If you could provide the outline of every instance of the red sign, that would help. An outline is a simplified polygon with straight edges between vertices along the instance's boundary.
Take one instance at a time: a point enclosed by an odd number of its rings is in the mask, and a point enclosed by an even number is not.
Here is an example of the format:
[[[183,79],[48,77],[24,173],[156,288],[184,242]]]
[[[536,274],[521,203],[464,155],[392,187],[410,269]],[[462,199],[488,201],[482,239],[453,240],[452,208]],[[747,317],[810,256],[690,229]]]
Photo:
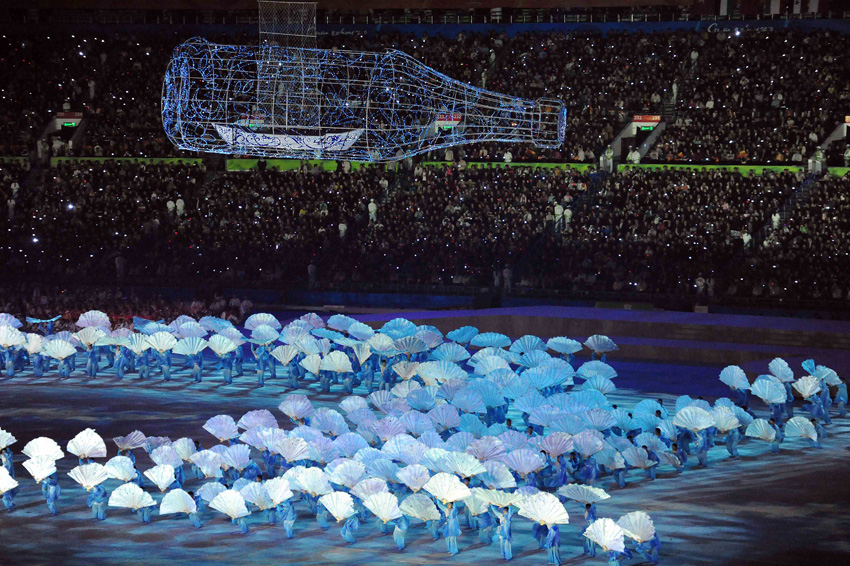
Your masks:
[[[437,127],[450,127],[458,125],[462,119],[462,113],[451,113],[447,112],[445,113],[438,113],[436,117],[436,121],[435,123]]]
[[[632,118],[634,122],[643,122],[656,123],[661,121],[661,115],[636,115]]]

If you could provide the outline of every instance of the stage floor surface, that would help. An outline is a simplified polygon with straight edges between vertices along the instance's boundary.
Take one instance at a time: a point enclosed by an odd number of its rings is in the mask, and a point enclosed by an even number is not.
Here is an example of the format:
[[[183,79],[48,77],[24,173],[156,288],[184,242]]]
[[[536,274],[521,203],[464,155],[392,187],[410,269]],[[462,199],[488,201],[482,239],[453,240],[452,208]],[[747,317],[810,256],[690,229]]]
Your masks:
[[[627,488],[620,490],[606,477],[600,484],[612,497],[598,504],[598,516],[615,518],[638,509],[650,513],[662,540],[661,563],[675,565],[847,565],[850,561],[850,417],[834,419],[821,451],[799,440],[785,442],[779,455],[771,454],[765,442],[742,442],[740,459],[730,460],[721,444],[711,450],[708,469],[689,468],[681,475],[666,467],[653,483],[634,470],[627,475]],[[294,539],[286,540],[282,527],[265,525],[257,513],[247,519],[251,530],[246,536],[220,514],[209,509],[202,515],[203,529],[194,529],[185,517],[178,519],[153,515],[148,526],[124,509],[107,508],[107,521],[95,522],[85,504],[85,492],[65,475],[77,462],[68,457],[58,463],[62,490],[59,516],[50,516],[38,488],[21,465],[22,455],[16,454],[16,467],[21,485],[13,512],[0,511],[0,564],[154,565],[159,564],[363,564],[501,564],[498,545],[481,545],[476,532],[465,530],[459,540],[460,554],[449,557],[443,540],[433,541],[421,524],[410,526],[405,550],[398,552],[390,535],[383,535],[374,522],[361,525],[355,546],[341,540],[338,524],[323,532],[299,504]],[[147,435],[196,438],[209,447],[214,441],[201,427],[210,416],[225,413],[237,419],[248,410],[264,408],[277,415],[282,426],[287,419],[276,408],[287,389],[280,380],[268,380],[261,389],[250,371],[227,386],[215,372],[207,371],[202,384],[192,382],[187,370],[175,371],[171,383],[156,375],[142,382],[134,373],[119,381],[109,369],[93,380],[76,374],[61,380],[55,374],[36,379],[26,371],[13,378],[0,377],[0,426],[17,436],[16,453],[33,437],[50,436],[63,446],[79,431],[90,426],[107,439],[139,429]],[[670,408],[678,395],[704,396],[709,402],[729,392],[717,378],[725,363],[688,363],[668,359],[622,358],[615,354],[608,361],[620,373],[611,401],[628,409],[643,398],[663,398]],[[563,565],[606,564],[603,553],[593,559],[582,555],[582,507],[567,502],[572,524],[561,528],[561,555]],[[527,519],[514,519],[514,565],[545,565],[547,551],[537,549]],[[334,406],[344,395],[322,393],[313,385],[298,392],[308,394],[316,406]],[[746,364],[747,373],[764,373],[772,356]],[[139,470],[152,465],[143,451],[137,451]],[[848,352],[832,350],[836,361],[843,360]],[[203,482],[192,479],[185,484],[189,491]],[[105,484],[110,493],[118,484],[112,479]],[[755,405],[758,416],[766,416],[766,408]],[[114,444],[107,440],[110,458],[115,455]],[[792,353],[806,356],[805,347]],[[622,564],[641,564],[637,559]],[[548,336],[543,327],[537,335]]]

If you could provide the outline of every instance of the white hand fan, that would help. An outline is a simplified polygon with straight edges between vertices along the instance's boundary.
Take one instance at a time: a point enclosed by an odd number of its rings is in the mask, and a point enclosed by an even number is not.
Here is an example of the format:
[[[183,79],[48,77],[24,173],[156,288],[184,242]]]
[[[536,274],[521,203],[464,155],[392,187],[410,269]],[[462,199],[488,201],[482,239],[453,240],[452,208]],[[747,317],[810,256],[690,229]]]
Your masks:
[[[271,327],[274,329],[281,329],[281,324],[273,315],[266,313],[256,313],[246,318],[245,325],[246,330],[253,330],[262,325],[266,325]]]
[[[241,488],[239,491],[246,501],[256,506],[261,510],[264,510],[275,507],[275,505],[270,496],[263,483],[252,482]]]
[[[794,373],[786,361],[780,358],[776,358],[770,362],[768,366],[770,373],[772,374],[784,382],[789,382],[794,380]]]
[[[414,464],[401,469],[396,475],[397,479],[410,488],[414,493],[423,488],[430,478],[430,473],[426,467],[418,464]]]
[[[54,461],[58,460],[64,457],[64,453],[55,441],[46,437],[39,437],[26,444],[21,453],[33,459],[38,458],[47,458]]]
[[[279,505],[293,496],[293,493],[287,480],[282,477],[276,477],[264,482],[264,485],[269,496],[275,506]]]
[[[171,446],[182,461],[190,461],[191,456],[197,452],[196,445],[192,439],[183,437],[173,442]],[[165,463],[163,462],[155,462],[158,464]],[[176,466],[180,464],[172,464]]]
[[[113,440],[119,450],[133,450],[145,446],[146,438],[142,432],[136,430],[125,436],[121,437],[114,437]]]
[[[429,411],[427,416],[433,421],[437,432],[454,428],[461,424],[460,416],[456,408],[451,405],[446,403],[446,404],[439,405]]]
[[[617,522],[623,531],[625,535],[639,543],[647,542],[652,539],[656,532],[652,521],[647,513],[640,511],[635,511],[622,516]]]
[[[250,462],[250,447],[244,444],[235,444],[226,448],[228,449],[222,454],[223,461],[229,466],[236,469],[240,472],[245,469]]]
[[[211,508],[227,515],[232,519],[236,519],[250,515],[245,503],[243,496],[236,490],[227,490],[215,496],[209,504]]]
[[[702,408],[693,406],[689,406],[676,413],[673,420],[674,425],[690,430],[694,432],[698,432],[715,425],[714,420],[711,413]]]
[[[548,348],[554,351],[565,355],[577,353],[582,350],[582,345],[578,341],[570,339],[566,337],[555,337],[548,340],[547,345]]]
[[[546,451],[549,456],[554,459],[563,454],[572,451],[574,447],[571,435],[561,432],[553,432],[544,437],[541,444],[541,449]]]
[[[173,467],[177,467],[182,466],[183,460],[173,445],[166,445],[158,448],[151,452],[150,457],[153,462],[158,465],[167,465]]]
[[[452,474],[442,472],[436,474],[425,484],[424,489],[445,503],[450,502],[454,502],[469,497],[471,493],[468,487],[461,482],[458,477]]]
[[[518,514],[528,518],[537,523],[549,526],[569,523],[569,517],[567,511],[557,497],[549,493],[541,492],[525,498],[521,501]]]
[[[220,455],[210,450],[202,450],[192,455],[190,459],[201,471],[205,477],[215,477],[216,473],[220,470],[222,463],[222,459]]]
[[[616,425],[616,420],[611,413],[601,408],[596,407],[581,414],[581,418],[591,429],[601,431],[608,429]]]
[[[110,496],[108,502],[108,506],[113,507],[119,507],[139,510],[140,509],[153,506],[156,504],[150,494],[142,490],[139,486],[134,483],[125,483],[114,490]]]
[[[279,406],[280,410],[289,417],[294,420],[302,420],[314,414],[314,409],[311,403],[307,397],[303,395],[290,394],[285,397],[283,401]]]
[[[193,338],[204,338],[209,332],[202,326],[196,322],[192,321],[180,325],[177,330],[176,335],[183,340]],[[189,356],[194,354],[185,354]],[[176,352],[181,354],[184,352]]]
[[[163,331],[159,331],[147,338],[147,343],[150,348],[161,353],[171,350],[177,343],[177,339],[172,334]]]
[[[594,376],[582,383],[582,390],[594,390],[598,391],[604,395],[606,395],[616,390],[616,387],[612,380],[601,376]]]
[[[106,333],[98,328],[92,327],[87,327],[74,334],[74,337],[82,344],[89,347],[93,346],[98,341],[106,336]]]
[[[357,322],[354,318],[341,314],[337,314],[330,317],[327,322],[328,327],[339,331],[344,332],[353,324]]]
[[[584,536],[588,538],[600,546],[605,552],[609,551],[624,552],[625,548],[624,543],[624,532],[620,526],[610,518],[600,518],[593,522],[584,532]]]
[[[711,411],[715,422],[715,426],[720,433],[725,433],[742,425],[735,414],[734,410],[724,406],[717,406]]]
[[[621,454],[616,449],[608,447],[601,451],[594,456],[598,464],[606,467],[612,470],[625,468],[625,461]]]
[[[578,433],[573,436],[574,449],[584,456],[585,458],[593,455],[600,451],[604,448],[604,444],[598,436],[591,433],[597,433],[597,431],[586,430]]]
[[[129,349],[136,355],[141,355],[150,348],[150,346],[147,340],[148,336],[141,334],[133,334],[128,337],[129,343],[127,347]]]
[[[532,335],[525,335],[518,339],[510,346],[509,350],[516,353],[523,354],[539,350],[541,351],[546,349],[546,345],[539,337]]]
[[[634,444],[639,447],[645,447],[649,450],[657,452],[662,452],[668,450],[667,446],[660,438],[649,432],[645,432],[635,437]]]
[[[647,469],[658,464],[656,462],[649,459],[648,454],[642,447],[634,446],[623,451],[622,454],[625,460],[630,466],[643,469]]]
[[[175,482],[175,477],[174,468],[169,465],[158,465],[146,471],[145,470],[144,475],[159,488],[162,493],[171,485]]]
[[[26,342],[23,346],[30,355],[34,355],[38,353],[42,350],[44,344],[44,340],[42,336],[37,334],[29,333],[25,335]]]
[[[17,442],[17,439],[10,433],[0,428],[0,450],[4,449],[7,447],[12,445]]]
[[[413,336],[408,336],[394,341],[393,344],[393,349],[404,354],[413,354],[422,352],[428,349],[425,342]]]
[[[56,461],[49,457],[39,456],[25,461],[23,464],[24,468],[27,470],[37,483],[39,483],[49,476],[56,472],[55,462]]]
[[[771,442],[775,439],[776,433],[775,429],[764,419],[756,419],[749,424],[746,430],[745,435],[749,437],[757,438],[767,442]]]
[[[491,436],[487,436],[475,440],[466,448],[466,452],[480,461],[493,460],[502,460],[506,455],[506,449],[503,443],[497,437]],[[557,442],[555,439],[553,442]]]
[[[416,375],[420,364],[417,362],[402,361],[393,365],[392,368],[404,381],[403,383],[412,383],[408,381],[409,380]],[[397,396],[401,397],[405,397],[409,391],[396,393]]]
[[[205,501],[210,502],[219,494],[227,491],[226,486],[216,481],[212,482],[209,482],[203,485],[197,490],[197,494]]]
[[[298,483],[304,492],[309,493],[314,496],[329,493],[333,491],[326,474],[319,468],[304,468],[297,476]]]
[[[43,347],[42,352],[45,356],[61,361],[76,354],[76,349],[70,342],[63,340],[57,339],[46,342]]]
[[[17,318],[10,314],[5,312],[0,314],[0,327],[7,326],[14,328],[19,328],[23,326],[23,325]],[[38,323],[43,321],[36,319],[31,319],[26,321],[29,323]],[[28,319],[31,317],[27,317]],[[57,320],[58,318],[53,320]]]
[[[102,311],[96,310],[92,310],[81,314],[75,325],[82,328],[93,327],[109,327],[110,323],[108,315]]]
[[[357,497],[362,501],[374,494],[388,492],[389,490],[387,482],[379,478],[367,478],[362,480],[351,489],[351,494]]]
[[[189,514],[197,512],[197,507],[193,498],[185,491],[181,489],[176,489],[167,493],[163,498],[160,504],[160,515],[165,515],[179,513],[185,513]]]
[[[361,449],[368,447],[368,444],[365,439],[358,434],[349,432],[339,436],[333,442],[338,451],[345,457],[352,457]]]
[[[71,453],[83,459],[105,457],[107,453],[106,445],[102,438],[92,429],[86,429],[74,437],[67,445],[67,450]]]
[[[232,340],[224,336],[218,334],[211,337],[208,343],[208,346],[217,356],[222,357],[236,350],[237,346]]]
[[[469,478],[476,475],[484,473],[488,470],[474,457],[468,454],[461,452],[450,452],[444,459],[444,468],[448,471],[462,478]]]
[[[490,489],[506,489],[513,488],[517,486],[515,478],[506,465],[501,462],[493,461],[485,461],[484,465],[488,472],[478,475],[479,480]]]
[[[329,480],[335,484],[341,486],[348,488],[352,488],[365,478],[366,472],[366,468],[364,464],[358,461],[352,460],[348,460],[335,467],[332,472],[328,472]]]
[[[350,359],[348,357],[343,351],[334,351],[329,353],[321,360],[320,369],[324,371],[330,371],[336,373],[348,373],[353,372]]]
[[[388,459],[378,459],[368,465],[367,466],[367,474],[373,478],[380,479],[387,482],[397,482],[396,474],[398,473],[399,469],[398,465]]]
[[[25,334],[10,326],[0,326],[0,347],[8,349],[25,345],[27,341]]]
[[[817,394],[822,389],[818,378],[811,375],[802,377],[792,384],[794,388],[805,398],[807,399],[813,395]],[[783,390],[783,398],[781,402],[785,399]]]
[[[584,342],[584,346],[596,353],[602,353],[619,350],[617,346],[609,337],[602,335],[593,335]]]
[[[785,426],[785,433],[787,438],[806,438],[817,442],[817,433],[813,424],[805,418],[800,416],[796,416],[788,420]]]
[[[333,492],[321,496],[318,501],[331,513],[338,522],[348,518],[356,513],[353,504],[353,499],[348,493],[342,492]]]
[[[131,459],[125,456],[116,456],[111,459],[105,464],[104,469],[109,478],[116,479],[125,482],[131,481],[136,475],[136,470]]]
[[[207,347],[208,342],[202,338],[198,337],[190,337],[186,338],[182,338],[175,346],[173,350],[175,354],[187,356],[194,356],[200,354]]]
[[[602,489],[584,485],[572,483],[557,489],[557,493],[567,498],[586,504],[592,504],[610,498],[610,495]]]
[[[451,401],[451,404],[464,413],[485,414],[487,409],[482,395],[475,391],[470,389],[464,389],[456,393]]]
[[[462,362],[470,358],[469,352],[464,348],[458,344],[454,343],[445,343],[440,346],[431,353],[431,357],[435,360],[441,360],[455,363]]]
[[[104,466],[96,463],[86,464],[87,465],[78,466],[71,470],[68,475],[76,482],[88,491],[103,482],[110,478]]]
[[[394,494],[388,493],[378,493],[369,496],[363,500],[363,505],[385,523],[400,518],[402,514],[398,506],[398,499]]]
[[[476,497],[490,504],[500,508],[508,507],[512,505],[517,505],[524,498],[521,494],[513,493],[509,493],[494,489],[486,489],[475,488],[473,491]]]
[[[781,384],[767,380],[758,380],[750,386],[750,391],[762,400],[765,404],[776,404],[785,402],[786,392]]]
[[[218,439],[223,442],[239,437],[239,431],[233,418],[228,415],[217,415],[207,420],[203,427],[208,432]]]
[[[427,385],[434,385],[456,379],[465,380],[468,374],[456,364],[445,360],[431,361],[420,364],[416,370],[418,375],[425,381]]]
[[[16,488],[19,486],[19,482],[10,476],[8,472],[5,467],[0,467],[0,494],[3,494]]]
[[[470,345],[482,348],[490,347],[497,348],[505,348],[511,346],[511,341],[509,337],[499,333],[488,332],[476,335],[470,342]]]
[[[407,319],[401,318],[395,318],[384,324],[380,331],[394,340],[413,335],[417,332],[417,326]]]
[[[748,389],[750,385],[749,381],[743,369],[738,366],[732,365],[723,369],[719,376],[720,381],[724,383],[734,390],[741,390]]]
[[[376,335],[373,329],[365,324],[360,322],[354,322],[348,329],[348,334],[357,340],[368,341]]]
[[[409,496],[400,504],[399,509],[404,515],[418,519],[424,522],[439,520],[440,514],[433,501],[427,495],[420,493],[416,493]]]
[[[526,448],[528,444],[528,436],[516,430],[508,430],[496,436],[503,444],[508,452]]]
[[[232,323],[223,319],[211,316],[204,316],[198,322],[202,328],[210,332],[219,332],[228,328],[232,328]]]
[[[269,325],[261,325],[251,330],[251,337],[250,341],[256,344],[267,345],[279,339],[280,335],[278,331]]]

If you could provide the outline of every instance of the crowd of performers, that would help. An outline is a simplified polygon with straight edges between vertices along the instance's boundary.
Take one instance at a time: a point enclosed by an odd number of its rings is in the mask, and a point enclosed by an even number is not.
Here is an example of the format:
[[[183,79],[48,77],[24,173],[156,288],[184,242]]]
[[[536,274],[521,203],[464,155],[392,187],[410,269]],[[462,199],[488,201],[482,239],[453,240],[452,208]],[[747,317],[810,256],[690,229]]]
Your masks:
[[[306,395],[288,394],[279,407],[294,427],[284,431],[269,410],[250,411],[237,421],[224,414],[209,419],[203,427],[219,441],[205,449],[197,439],[148,437],[138,431],[114,439],[119,454],[101,465],[94,460],[108,457],[105,442],[90,428],[78,434],[66,447],[80,462],[68,475],[85,488],[94,519],[105,520],[107,507],[127,507],[147,524],[157,503],[146,489],[153,485],[161,494],[160,515],[183,513],[199,528],[211,510],[222,512],[247,533],[252,508],[261,512],[263,522],[282,524],[288,538],[295,536],[296,522],[308,513],[326,530],[332,518],[341,524],[341,537],[353,545],[360,524],[375,519],[401,550],[412,521],[423,521],[434,540],[444,536],[449,554],[456,554],[463,529],[477,530],[481,543],[496,544],[503,559],[512,559],[512,521],[519,516],[533,521],[532,534],[552,564],[560,564],[561,529],[570,521],[564,502],[573,502],[584,516],[579,530],[587,556],[602,550],[611,565],[635,558],[657,563],[661,543],[648,516],[639,510],[615,520],[597,517],[597,503],[611,497],[595,484],[621,488],[638,478],[653,481],[659,468],[674,470],[708,466],[710,450],[725,450],[736,459],[740,442],[762,440],[776,453],[784,439],[801,438],[820,448],[833,412],[846,415],[847,385],[834,371],[807,359],[799,376],[779,357],[752,383],[741,368],[729,365],[719,376],[734,394],[711,403],[684,395],[669,409],[661,400],[643,399],[629,410],[608,401],[618,373],[604,359],[617,346],[605,336],[593,336],[584,343],[595,358],[574,370],[574,356],[584,345],[562,336],[545,341],[531,335],[515,340],[466,326],[443,335],[438,329],[395,318],[378,331],[340,314],[325,321],[311,313],[284,326],[264,312],[249,318],[243,332],[217,319],[196,321],[183,317],[171,323],[136,320],[138,331],[110,329],[107,315],[94,310],[79,317],[80,331],[72,335],[50,334],[50,321],[28,321],[42,326],[42,334],[20,332],[21,322],[0,313],[0,343],[8,376],[30,366],[33,375],[44,375],[54,359],[62,376],[70,375],[80,348],[89,377],[110,368],[119,378],[133,372],[149,380],[155,367],[165,380],[171,379],[172,352],[180,356],[196,380],[201,380],[205,349],[211,349],[226,384],[244,373],[242,347],[248,348],[261,386],[266,373],[295,389],[317,383],[322,391],[341,388],[348,394],[336,409],[314,407]],[[56,464],[65,454],[55,441],[41,436],[24,446],[25,468],[40,485],[50,513],[58,514],[61,491]],[[6,509],[12,510],[18,486],[12,449],[15,437],[0,428],[0,489]],[[134,451],[143,449],[155,466],[142,472],[137,469]],[[764,402],[769,413],[760,418],[749,405],[752,395]],[[103,484],[109,480],[124,482],[109,494]],[[801,408],[795,416],[797,394],[805,400]]]

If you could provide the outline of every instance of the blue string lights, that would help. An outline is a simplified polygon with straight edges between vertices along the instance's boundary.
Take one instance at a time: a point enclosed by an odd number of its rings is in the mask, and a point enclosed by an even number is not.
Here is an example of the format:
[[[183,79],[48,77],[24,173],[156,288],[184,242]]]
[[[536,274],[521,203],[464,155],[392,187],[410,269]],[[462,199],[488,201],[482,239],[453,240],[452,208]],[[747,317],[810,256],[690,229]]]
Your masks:
[[[194,38],[177,47],[165,75],[162,99],[162,119],[167,136],[181,149],[205,152],[272,157],[388,162],[444,147],[480,142],[528,142],[544,148],[559,147],[564,140],[567,113],[561,100],[527,100],[480,89],[445,76],[401,51],[369,52],[339,51],[285,47],[276,45],[242,46],[213,44],[202,38]]]

